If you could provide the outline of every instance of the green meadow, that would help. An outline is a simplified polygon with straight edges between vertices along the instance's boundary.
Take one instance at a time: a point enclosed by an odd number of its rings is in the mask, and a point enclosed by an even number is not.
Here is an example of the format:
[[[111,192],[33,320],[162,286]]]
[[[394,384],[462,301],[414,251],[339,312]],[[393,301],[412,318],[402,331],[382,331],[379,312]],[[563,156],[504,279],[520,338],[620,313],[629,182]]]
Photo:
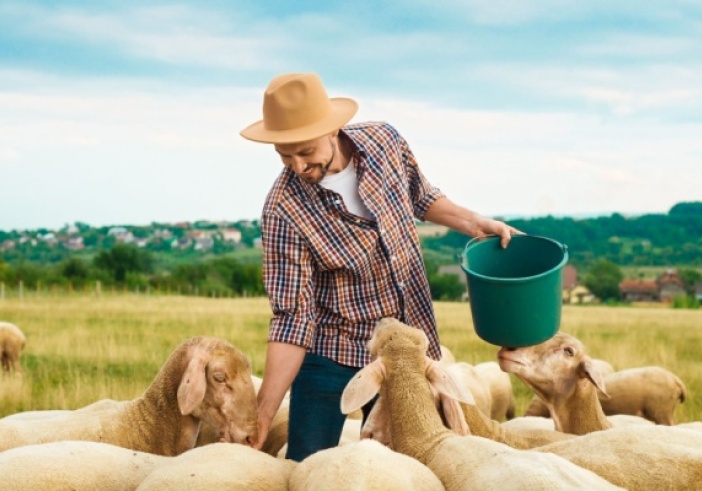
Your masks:
[[[255,375],[262,375],[270,310],[266,298],[249,298],[237,299],[127,294],[77,295],[40,295],[0,299],[0,320],[16,323],[29,339],[21,359],[23,377],[5,376],[0,381],[0,416],[27,410],[77,408],[103,398],[123,400],[137,397],[146,389],[172,350],[183,340],[198,335],[217,336],[228,340],[249,355]],[[676,373],[687,385],[688,399],[676,411],[677,422],[702,420],[702,310],[590,306],[563,306],[561,330],[577,337],[586,345],[591,356],[608,360],[616,369],[652,365],[660,365]],[[479,339],[473,330],[469,304],[436,302],[435,306],[442,343],[452,351],[457,360],[475,364],[496,359],[497,348]],[[517,401],[517,414],[522,415],[532,392],[517,379],[512,378]]]

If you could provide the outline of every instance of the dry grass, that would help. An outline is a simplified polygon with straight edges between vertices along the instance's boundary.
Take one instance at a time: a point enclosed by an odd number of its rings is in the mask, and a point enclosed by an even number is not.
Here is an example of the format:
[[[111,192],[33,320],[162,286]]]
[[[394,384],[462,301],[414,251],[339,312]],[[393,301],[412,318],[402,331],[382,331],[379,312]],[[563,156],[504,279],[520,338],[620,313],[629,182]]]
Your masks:
[[[255,374],[261,375],[263,368],[270,310],[266,299],[218,299],[193,297],[116,294],[99,297],[83,296],[42,296],[0,300],[0,319],[15,323],[26,333],[28,342],[22,358],[23,378],[5,377],[0,383],[0,416],[24,410],[77,408],[103,398],[131,399],[144,391],[174,347],[184,339],[198,335],[210,335],[227,339],[250,356]],[[698,350],[702,340],[702,311],[660,309],[564,306],[562,330],[581,338],[593,356],[608,360],[617,368],[651,365],[661,365],[677,373],[687,384],[689,399],[677,410],[678,421],[702,420],[702,378]],[[497,348],[480,340],[473,331],[469,306],[465,303],[436,303],[437,319],[442,342],[451,349],[458,360],[473,363],[494,360]],[[522,414],[531,394],[519,380],[513,379],[518,401],[518,414]]]

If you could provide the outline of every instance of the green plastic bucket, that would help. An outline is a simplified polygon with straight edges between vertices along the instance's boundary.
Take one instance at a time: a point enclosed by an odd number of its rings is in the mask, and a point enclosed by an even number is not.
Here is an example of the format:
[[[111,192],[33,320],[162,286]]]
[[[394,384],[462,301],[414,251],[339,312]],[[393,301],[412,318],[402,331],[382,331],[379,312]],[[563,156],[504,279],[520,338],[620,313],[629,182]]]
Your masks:
[[[562,269],[568,259],[567,247],[549,238],[527,235],[513,235],[507,248],[500,247],[500,237],[477,238],[468,242],[462,254],[462,269],[466,272],[474,328],[478,336],[485,341],[498,346],[517,347],[539,344],[555,335],[560,325],[562,301]]]

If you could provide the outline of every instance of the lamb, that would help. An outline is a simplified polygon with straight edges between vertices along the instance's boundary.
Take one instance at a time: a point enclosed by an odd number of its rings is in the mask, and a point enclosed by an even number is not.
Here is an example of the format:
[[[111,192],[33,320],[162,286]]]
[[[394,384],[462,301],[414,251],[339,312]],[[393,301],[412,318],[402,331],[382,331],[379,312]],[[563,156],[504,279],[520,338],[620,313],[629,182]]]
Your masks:
[[[20,355],[26,344],[26,337],[22,331],[15,324],[0,321],[0,357],[4,374],[8,374],[13,371],[16,374],[21,375]]]
[[[359,371],[344,390],[341,404],[342,412],[346,414],[363,406],[380,391],[389,416],[393,449],[416,459],[429,467],[449,491],[471,489],[620,489],[593,473],[581,468],[562,458],[551,454],[517,450],[510,447],[484,438],[457,434],[444,426],[436,407],[428,379],[438,392],[445,396],[444,410],[450,427],[467,432],[467,426],[458,402],[469,404],[473,402],[469,394],[449,376],[441,364],[426,357],[428,342],[425,334],[394,319],[383,319],[378,323],[368,347],[375,360]]]
[[[169,457],[140,452],[100,442],[86,441],[60,441],[23,446],[0,452],[0,489],[16,491],[57,490],[90,491],[132,491],[158,465],[170,459]]]
[[[393,451],[374,440],[362,440],[362,441],[320,451],[308,457],[297,465],[291,474],[289,484],[290,491],[325,491],[331,489],[338,491],[352,491],[356,490],[373,491],[443,491],[444,487],[439,479],[423,464],[407,456]]]
[[[287,490],[290,474],[297,464],[293,461],[278,459],[244,445],[219,442],[193,449],[171,458],[155,467],[141,482],[135,490],[140,491],[159,491],[168,490],[207,491],[224,489],[254,491],[268,491]]]
[[[177,455],[195,446],[201,422],[205,422],[216,428],[222,441],[252,444],[257,439],[257,416],[256,395],[252,384],[249,361],[242,352],[224,340],[201,336],[184,341],[172,353],[143,395],[131,401],[124,401],[91,410],[77,410],[57,418],[0,420],[0,451],[19,446],[52,441],[71,440],[99,441],[139,451],[169,456]]]
[[[662,425],[673,425],[675,421],[674,416],[677,404],[685,401],[687,392],[685,385],[675,374],[658,365],[626,369],[604,376],[604,381],[610,398],[599,397],[602,408],[606,415],[617,415],[622,414],[638,416]],[[526,409],[526,415],[549,417],[549,411],[537,396]]]

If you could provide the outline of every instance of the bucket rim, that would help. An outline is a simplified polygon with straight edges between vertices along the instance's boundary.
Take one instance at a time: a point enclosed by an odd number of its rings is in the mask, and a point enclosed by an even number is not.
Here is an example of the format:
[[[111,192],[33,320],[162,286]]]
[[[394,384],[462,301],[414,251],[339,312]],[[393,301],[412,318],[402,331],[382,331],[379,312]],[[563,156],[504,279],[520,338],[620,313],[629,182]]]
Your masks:
[[[470,275],[483,280],[498,283],[521,283],[535,280],[553,273],[555,271],[563,268],[569,258],[567,246],[551,238],[536,235],[522,234],[512,236],[512,240],[520,237],[537,239],[549,242],[561,249],[563,253],[563,257],[559,263],[549,270],[535,275],[525,276],[514,278],[506,278],[484,275],[476,272],[470,269],[467,263],[467,251],[472,247],[479,243],[499,240],[502,238],[495,235],[475,237],[467,243],[461,255],[461,267],[466,274]]]

